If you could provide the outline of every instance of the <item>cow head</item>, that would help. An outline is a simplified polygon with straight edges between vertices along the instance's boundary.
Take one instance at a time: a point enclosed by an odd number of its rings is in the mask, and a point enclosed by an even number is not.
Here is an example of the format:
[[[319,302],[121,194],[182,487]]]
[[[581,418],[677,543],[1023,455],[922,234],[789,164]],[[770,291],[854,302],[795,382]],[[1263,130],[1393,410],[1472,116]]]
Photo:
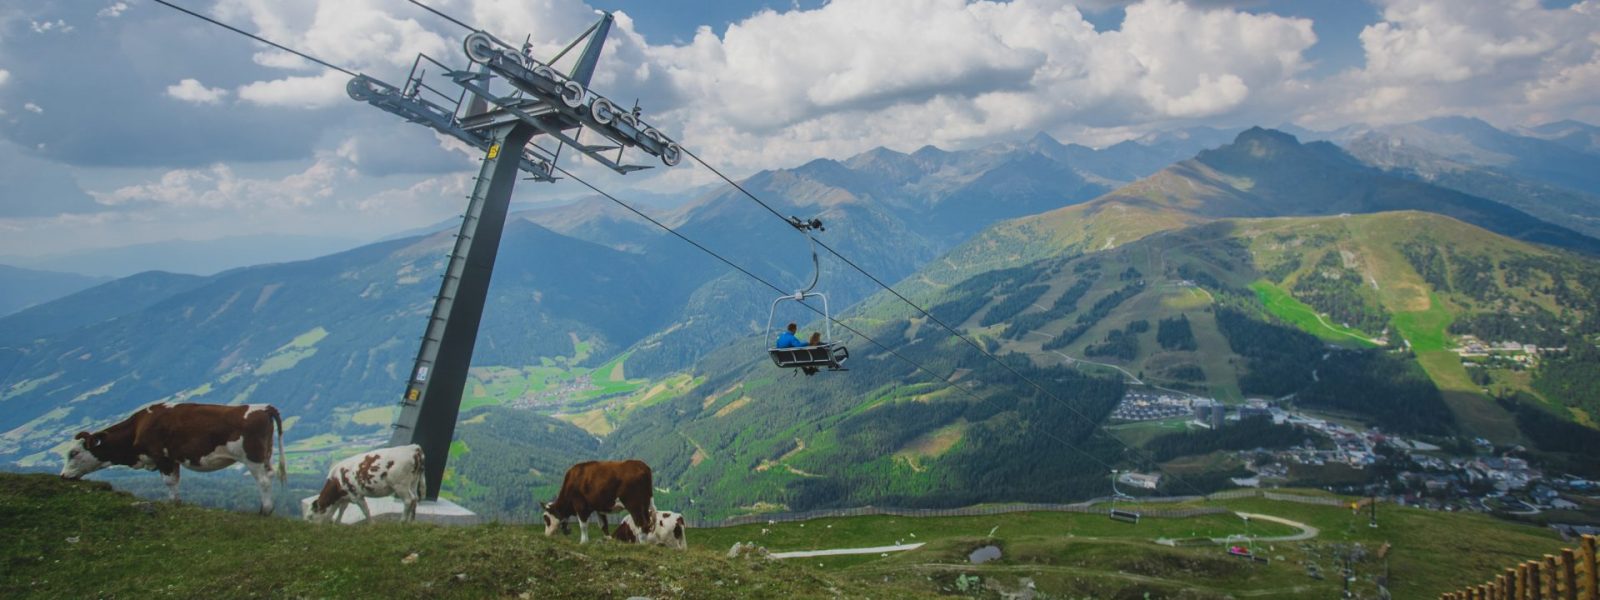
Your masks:
[[[60,474],[62,478],[75,480],[93,472],[111,465],[111,462],[101,457],[101,447],[104,443],[106,435],[102,432],[91,434],[87,432],[79,432],[69,446],[65,458],[65,463]]]
[[[337,479],[329,476],[317,497],[309,505],[302,517],[308,522],[325,523],[329,522],[338,509],[344,504],[349,502],[348,495],[340,485]]]
[[[302,516],[306,522],[319,523],[325,523],[329,522],[336,511],[337,506],[334,504],[324,505],[318,500],[314,500],[308,507]]]
[[[556,509],[554,509],[551,503],[541,502],[542,516],[545,527],[545,536],[552,536],[559,530],[560,534],[567,535],[570,531],[565,516],[561,515]]]

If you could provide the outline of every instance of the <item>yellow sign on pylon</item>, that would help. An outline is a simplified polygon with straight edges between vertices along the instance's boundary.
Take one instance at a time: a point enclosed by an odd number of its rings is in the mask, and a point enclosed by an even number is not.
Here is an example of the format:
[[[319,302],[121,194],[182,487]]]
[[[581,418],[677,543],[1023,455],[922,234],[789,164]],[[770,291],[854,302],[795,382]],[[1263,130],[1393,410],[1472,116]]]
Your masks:
[[[494,144],[488,149],[487,154],[487,159],[494,159],[498,156],[500,148],[500,144]]]

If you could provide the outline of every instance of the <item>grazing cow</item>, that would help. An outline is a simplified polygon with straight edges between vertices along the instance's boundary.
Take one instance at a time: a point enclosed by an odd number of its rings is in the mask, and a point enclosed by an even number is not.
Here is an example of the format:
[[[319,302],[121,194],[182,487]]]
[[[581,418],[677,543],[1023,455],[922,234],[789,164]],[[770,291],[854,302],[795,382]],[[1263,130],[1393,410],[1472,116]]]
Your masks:
[[[326,522],[330,520],[341,522],[346,509],[352,501],[358,506],[367,522],[371,523],[371,514],[365,499],[393,495],[403,503],[402,521],[415,521],[416,507],[426,488],[423,449],[418,445],[412,445],[379,449],[347,458],[335,464],[330,470],[324,486],[304,516],[307,521]]]
[[[260,493],[261,515],[272,514],[271,475],[272,437],[276,425],[279,454],[277,470],[281,481],[286,481],[286,469],[282,452],[282,421],[276,407],[264,404],[231,406],[204,404],[174,404],[158,403],[140,410],[121,422],[95,433],[79,432],[69,446],[61,478],[78,479],[87,474],[112,465],[159,471],[168,487],[172,502],[179,502],[180,466],[199,472],[216,471],[241,462],[256,480]]]
[[[590,461],[577,464],[568,469],[556,500],[548,503],[541,503],[547,536],[553,535],[559,529],[565,531],[565,519],[577,516],[580,529],[580,543],[587,543],[587,521],[592,514],[600,513],[603,534],[610,534],[604,513],[618,504],[624,507],[633,519],[648,529],[652,523],[647,518],[653,507],[653,483],[651,468],[640,460],[621,461]]]
[[[681,514],[669,511],[653,511],[654,524],[649,533],[641,533],[635,525],[631,515],[626,516],[611,535],[613,539],[627,543],[654,544],[682,550],[687,550],[684,519]]]

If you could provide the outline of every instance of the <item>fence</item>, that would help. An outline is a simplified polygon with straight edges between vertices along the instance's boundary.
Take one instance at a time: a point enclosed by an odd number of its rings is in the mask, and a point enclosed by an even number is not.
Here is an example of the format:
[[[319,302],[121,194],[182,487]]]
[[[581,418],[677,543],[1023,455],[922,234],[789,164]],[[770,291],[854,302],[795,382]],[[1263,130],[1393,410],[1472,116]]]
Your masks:
[[[843,509],[826,509],[802,512],[747,515],[714,521],[689,520],[688,525],[694,528],[716,528],[765,523],[783,523],[825,518],[868,516],[941,517],[985,516],[1022,512],[1065,512],[1089,514],[1109,514],[1109,506],[1096,506],[1112,501],[1108,496],[1072,504],[1036,503],[1006,503],[942,509],[917,509],[866,507]],[[1222,507],[1200,507],[1171,509],[1151,508],[1145,505],[1263,497],[1270,500],[1329,506],[1344,506],[1344,501],[1337,498],[1285,494],[1253,489],[1222,491],[1205,496],[1170,496],[1138,498],[1124,502],[1137,508],[1142,517],[1157,518],[1183,518],[1232,512]]]
[[[1488,582],[1441,595],[1443,600],[1600,600],[1600,585],[1597,581],[1597,536],[1584,535],[1577,549],[1562,549],[1558,555],[1546,554],[1541,559],[1531,560],[1507,569],[1499,576]]]

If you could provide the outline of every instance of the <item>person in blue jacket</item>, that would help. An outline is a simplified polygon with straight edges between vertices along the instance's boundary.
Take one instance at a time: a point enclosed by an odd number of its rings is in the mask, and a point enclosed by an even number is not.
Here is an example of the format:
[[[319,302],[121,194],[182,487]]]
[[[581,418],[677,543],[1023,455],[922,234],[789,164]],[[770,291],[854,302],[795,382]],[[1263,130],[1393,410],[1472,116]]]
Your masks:
[[[789,323],[785,331],[778,336],[775,344],[775,348],[795,348],[804,347],[805,343],[798,339],[796,335],[797,327],[797,323]]]

